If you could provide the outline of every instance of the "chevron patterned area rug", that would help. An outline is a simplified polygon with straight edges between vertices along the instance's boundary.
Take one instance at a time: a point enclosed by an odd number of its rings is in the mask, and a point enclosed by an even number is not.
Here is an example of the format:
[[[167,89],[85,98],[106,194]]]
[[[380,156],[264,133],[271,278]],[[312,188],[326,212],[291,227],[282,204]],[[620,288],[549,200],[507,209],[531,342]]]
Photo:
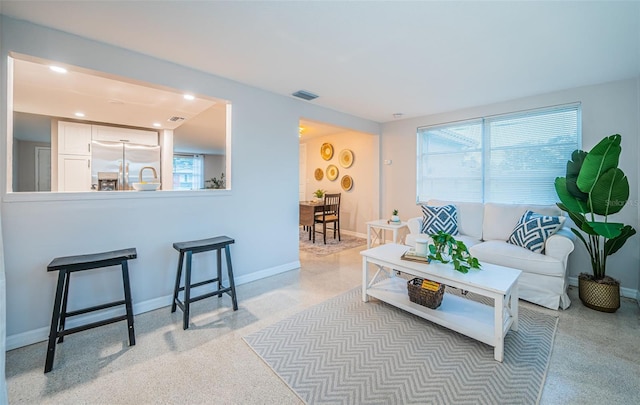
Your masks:
[[[493,348],[374,299],[367,303],[361,301],[361,289],[358,288],[320,304],[244,338],[246,342],[303,401],[309,404],[534,404],[539,401],[553,344],[558,318],[520,306],[519,331],[509,331],[505,339],[504,363],[496,362],[493,357]]]

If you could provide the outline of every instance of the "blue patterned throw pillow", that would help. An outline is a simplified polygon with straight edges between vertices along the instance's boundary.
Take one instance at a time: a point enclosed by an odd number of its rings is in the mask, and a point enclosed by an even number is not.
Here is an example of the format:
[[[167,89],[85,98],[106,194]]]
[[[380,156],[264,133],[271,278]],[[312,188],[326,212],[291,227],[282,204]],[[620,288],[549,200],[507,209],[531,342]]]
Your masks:
[[[457,213],[455,205],[435,206],[422,205],[423,219],[421,232],[429,235],[437,233],[438,231],[442,231],[451,235],[457,235],[458,233]]]
[[[523,215],[518,222],[515,227],[507,242],[530,250],[541,254],[544,249],[544,245],[546,240],[560,229],[565,221],[565,217],[561,216],[544,216],[528,210]]]

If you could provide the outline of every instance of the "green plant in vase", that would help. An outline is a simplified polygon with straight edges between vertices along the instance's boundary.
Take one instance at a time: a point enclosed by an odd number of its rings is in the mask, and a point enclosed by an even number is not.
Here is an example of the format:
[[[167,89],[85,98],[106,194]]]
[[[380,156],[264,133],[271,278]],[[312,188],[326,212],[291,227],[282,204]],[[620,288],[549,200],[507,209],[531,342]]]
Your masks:
[[[208,189],[225,189],[225,176],[224,171],[223,174],[222,172],[219,180],[215,177],[209,180],[205,180],[206,185],[205,188]]]
[[[576,149],[567,163],[566,176],[555,178],[555,188],[561,203],[557,203],[558,207],[567,213],[577,227],[570,230],[582,241],[588,252],[591,260],[592,274],[584,273],[579,274],[579,295],[585,306],[605,312],[615,312],[619,306],[619,282],[606,275],[607,265],[607,257],[617,252],[636,231],[632,226],[611,222],[609,216],[618,212],[626,205],[629,195],[629,185],[627,177],[618,166],[621,149],[621,135],[615,134],[603,139],[588,152]]]
[[[323,199],[324,195],[326,191],[321,189],[317,189],[317,190],[313,192],[313,197],[314,195],[315,199]]]
[[[479,269],[481,266],[477,258],[471,256],[465,244],[461,241],[456,240],[453,236],[440,230],[438,233],[430,235],[434,243],[429,245],[429,252],[428,259],[446,263],[452,262],[456,271],[467,274],[470,268]]]
[[[398,210],[396,209],[395,208],[392,212],[391,222],[400,222],[400,219],[398,215]]]

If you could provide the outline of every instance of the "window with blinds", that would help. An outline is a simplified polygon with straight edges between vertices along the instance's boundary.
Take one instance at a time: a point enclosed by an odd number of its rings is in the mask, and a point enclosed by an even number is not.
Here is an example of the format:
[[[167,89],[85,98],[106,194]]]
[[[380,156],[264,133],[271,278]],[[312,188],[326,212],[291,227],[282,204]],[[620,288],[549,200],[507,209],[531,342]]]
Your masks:
[[[580,104],[561,106],[534,110],[447,124],[418,128],[417,202],[425,202],[432,198],[456,201],[541,204],[552,204],[558,201],[554,186],[555,177],[565,176],[566,164],[574,150],[581,147]]]
[[[173,190],[198,190],[204,188],[204,162],[203,155],[195,154],[174,154],[173,161]]]

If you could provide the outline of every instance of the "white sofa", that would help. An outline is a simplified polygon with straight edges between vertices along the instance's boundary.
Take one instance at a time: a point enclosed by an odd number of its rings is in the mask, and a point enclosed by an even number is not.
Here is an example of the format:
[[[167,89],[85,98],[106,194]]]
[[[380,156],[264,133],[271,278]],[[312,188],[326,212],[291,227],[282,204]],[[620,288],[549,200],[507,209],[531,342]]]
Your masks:
[[[454,237],[464,242],[471,254],[480,261],[518,269],[523,272],[519,280],[519,292],[520,298],[551,309],[568,308],[571,302],[567,294],[567,262],[569,254],[574,250],[575,235],[569,229],[565,220],[565,226],[546,240],[543,252],[539,253],[506,242],[511,234],[517,222],[527,209],[543,215],[559,216],[563,214],[560,209],[554,205],[517,205],[486,203],[467,203],[431,200],[426,205],[439,206],[451,204],[456,206],[459,234]],[[405,237],[405,244],[415,246],[416,238],[427,236],[421,233],[422,217],[416,217],[407,220],[410,233]]]

